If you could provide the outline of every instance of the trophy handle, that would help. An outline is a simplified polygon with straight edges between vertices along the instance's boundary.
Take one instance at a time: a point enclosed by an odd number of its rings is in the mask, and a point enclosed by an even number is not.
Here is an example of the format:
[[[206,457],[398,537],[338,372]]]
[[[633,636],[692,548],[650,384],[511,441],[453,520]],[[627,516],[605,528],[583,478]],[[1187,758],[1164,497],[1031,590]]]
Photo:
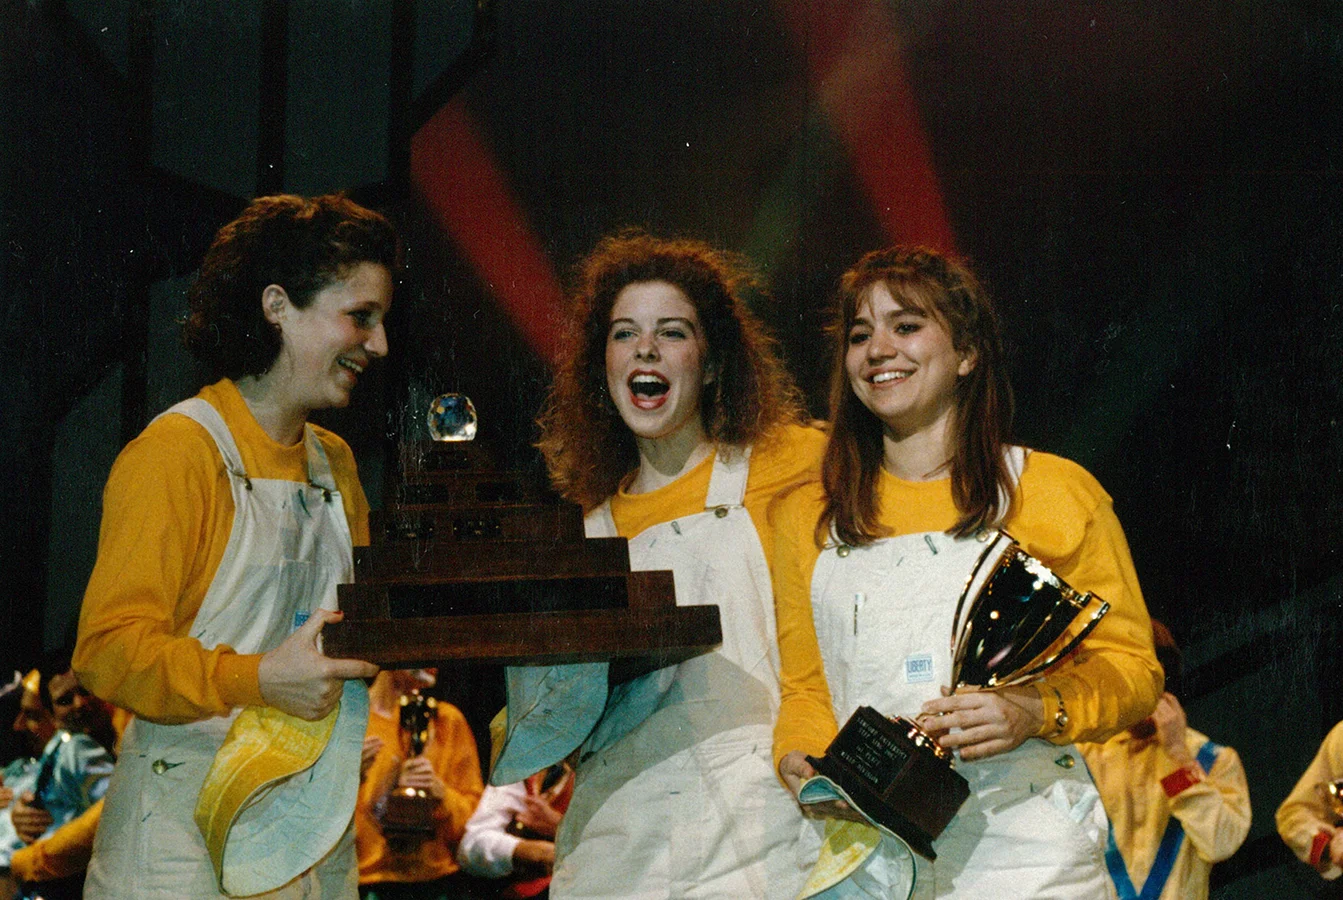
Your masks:
[[[1088,605],[1092,599],[1099,600],[1100,606],[1078,634],[1071,639],[1060,649],[1040,663],[1003,681],[991,679],[988,688],[1002,688],[1021,684],[1046,670],[1075,649],[1091,632],[1110,608],[1110,604],[1090,593],[1083,595],[1082,607]]]
[[[985,563],[997,548],[996,566],[1002,560],[1008,549],[1018,544],[1006,531],[996,530],[996,536],[986,542],[986,548],[981,552],[967,578],[954,612],[951,635],[951,654],[952,666],[950,682],[953,687],[957,684],[963,655],[962,642],[965,636],[961,632],[960,624],[963,607],[972,587]],[[1005,539],[1007,546],[1001,546]]]
[[[953,660],[958,658],[958,647],[960,632],[960,618],[967,597],[979,573],[989,556],[1005,537],[1009,546],[1016,543],[1007,533],[999,530],[996,537],[987,541],[985,549],[981,552],[967,578],[954,612],[952,627],[952,656]],[[999,551],[1000,559],[1003,551]]]

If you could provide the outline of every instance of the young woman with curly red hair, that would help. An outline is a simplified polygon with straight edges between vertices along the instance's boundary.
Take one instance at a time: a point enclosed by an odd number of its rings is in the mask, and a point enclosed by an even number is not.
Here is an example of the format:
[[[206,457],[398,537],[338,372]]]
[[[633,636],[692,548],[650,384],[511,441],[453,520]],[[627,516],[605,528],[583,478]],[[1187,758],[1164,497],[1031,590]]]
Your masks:
[[[604,239],[585,262],[575,306],[572,353],[561,367],[540,419],[542,449],[556,488],[586,509],[588,536],[626,536],[635,569],[673,569],[679,605],[718,604],[724,641],[716,651],[616,686],[594,712],[598,720],[582,747],[573,797],[558,835],[552,897],[782,897],[794,894],[805,875],[798,842],[807,825],[777,781],[769,755],[771,726],[778,707],[778,661],[771,588],[764,549],[772,542],[767,506],[780,489],[816,473],[824,435],[802,425],[798,397],[761,326],[743,302],[744,279],[727,256],[699,242],[627,233]]]

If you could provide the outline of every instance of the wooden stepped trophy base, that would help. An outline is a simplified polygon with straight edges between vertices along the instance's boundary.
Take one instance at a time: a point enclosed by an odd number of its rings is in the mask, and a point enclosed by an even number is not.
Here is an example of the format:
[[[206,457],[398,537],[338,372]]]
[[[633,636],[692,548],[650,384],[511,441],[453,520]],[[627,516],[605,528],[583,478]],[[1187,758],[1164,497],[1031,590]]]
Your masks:
[[[623,672],[645,671],[680,662],[713,649],[722,641],[717,606],[677,607],[671,571],[630,572],[626,541],[618,538],[585,539],[580,508],[541,497],[514,475],[492,471],[481,450],[467,442],[420,442],[402,448],[400,478],[386,511],[373,516],[372,546],[356,550],[356,583],[339,587],[339,603],[346,616],[323,629],[323,650],[328,656],[368,660],[384,668],[410,668],[452,662],[537,665],[602,661],[618,662]]]

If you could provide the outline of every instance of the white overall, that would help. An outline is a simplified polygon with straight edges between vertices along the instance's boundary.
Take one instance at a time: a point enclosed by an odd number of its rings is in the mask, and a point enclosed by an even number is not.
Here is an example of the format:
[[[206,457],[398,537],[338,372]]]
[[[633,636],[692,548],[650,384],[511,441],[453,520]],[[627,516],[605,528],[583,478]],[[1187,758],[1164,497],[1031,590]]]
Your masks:
[[[907,897],[910,858],[918,864],[914,896],[1041,900],[1083,900],[1114,897],[1104,863],[1107,821],[1096,790],[1077,750],[1030,738],[1017,749],[982,761],[957,761],[956,770],[970,782],[971,796],[934,845],[938,858],[931,863],[888,837],[849,882],[820,896]],[[950,639],[956,602],[984,545],[974,538],[955,539],[937,531],[885,539],[863,548],[828,546],[820,556],[813,574],[811,596],[816,631],[837,719],[842,725],[858,705],[868,705],[887,715],[915,717],[924,701],[937,697],[950,680]]]
[[[230,476],[235,514],[228,545],[189,632],[205,649],[225,643],[241,653],[261,653],[279,645],[316,607],[336,608],[336,584],[353,580],[351,533],[324,451],[311,428],[304,429],[310,484],[246,477],[238,449],[224,420],[210,404],[198,398],[181,402],[163,414],[185,414],[205,427],[216,442]],[[126,731],[97,834],[84,892],[89,900],[180,900],[221,896],[207,850],[192,816],[203,780],[238,711],[228,715],[180,725],[161,725],[136,718]],[[331,809],[324,835],[309,828],[288,829],[285,836],[322,860],[299,877],[263,897],[272,898],[354,898],[358,894],[352,823],[355,771],[349,771],[352,788],[349,809]]]
[[[779,703],[779,667],[770,577],[758,535],[743,501],[748,471],[748,454],[720,452],[714,464],[704,512],[653,526],[629,541],[633,569],[673,569],[679,606],[717,604],[722,612],[723,643],[720,649],[616,687],[580,761],[573,797],[557,837],[557,864],[550,891],[555,900],[586,898],[784,898],[796,895],[813,860],[798,846],[805,833],[814,833],[772,771],[772,728]],[[588,515],[588,537],[616,535],[608,503]]]

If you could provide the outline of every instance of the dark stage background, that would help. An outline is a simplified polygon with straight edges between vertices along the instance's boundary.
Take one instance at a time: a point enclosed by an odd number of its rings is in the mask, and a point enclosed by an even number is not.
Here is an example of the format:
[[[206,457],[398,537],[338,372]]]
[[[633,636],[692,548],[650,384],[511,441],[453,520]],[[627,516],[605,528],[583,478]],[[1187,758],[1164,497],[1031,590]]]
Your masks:
[[[473,396],[498,459],[540,478],[531,421],[547,381],[562,288],[573,264],[601,235],[626,224],[697,236],[750,257],[769,288],[757,307],[779,332],[793,370],[821,412],[820,310],[842,270],[864,251],[905,239],[963,252],[990,283],[1009,324],[1021,443],[1074,457],[1114,495],[1152,612],[1170,624],[1187,648],[1191,723],[1242,752],[1251,780],[1256,820],[1248,845],[1216,874],[1220,897],[1312,897],[1315,877],[1285,854],[1271,816],[1331,723],[1339,719],[1340,524],[1343,298],[1343,5],[1316,1],[1009,3],[974,0],[679,0],[244,0],[0,1],[0,144],[4,363],[0,365],[0,551],[5,579],[0,671],[26,665],[69,634],[94,555],[101,487],[118,448],[154,415],[195,388],[195,374],[175,340],[187,282],[214,230],[258,193],[346,190],[398,220],[408,240],[409,268],[393,314],[393,357],[350,409],[324,418],[353,444],[374,503],[383,491],[383,460],[400,437],[417,435],[425,400],[448,388]],[[445,676],[448,693],[476,718],[498,703],[497,672],[465,671]]]

